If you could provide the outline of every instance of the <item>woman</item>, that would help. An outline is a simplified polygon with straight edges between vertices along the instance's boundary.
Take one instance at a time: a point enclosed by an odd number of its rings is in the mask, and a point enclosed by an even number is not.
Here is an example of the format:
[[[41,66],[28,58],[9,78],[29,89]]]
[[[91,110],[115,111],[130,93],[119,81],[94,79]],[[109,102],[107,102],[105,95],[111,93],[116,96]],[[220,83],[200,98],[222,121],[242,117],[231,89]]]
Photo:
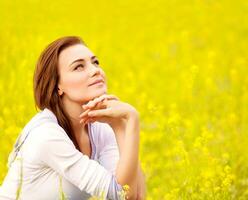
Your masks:
[[[62,195],[71,200],[88,199],[92,196],[98,196],[103,195],[104,199],[120,199],[120,192],[125,184],[129,186],[128,199],[144,199],[145,191],[145,181],[138,161],[139,143],[139,115],[135,108],[128,104],[120,101],[116,96],[107,94],[107,89],[105,75],[99,64],[97,57],[89,50],[83,40],[78,37],[71,36],[57,39],[49,45],[42,53],[38,61],[34,75],[34,96],[36,105],[41,111],[34,116],[24,128],[17,141],[8,161],[9,170],[0,189],[0,199],[48,200],[57,199]]]

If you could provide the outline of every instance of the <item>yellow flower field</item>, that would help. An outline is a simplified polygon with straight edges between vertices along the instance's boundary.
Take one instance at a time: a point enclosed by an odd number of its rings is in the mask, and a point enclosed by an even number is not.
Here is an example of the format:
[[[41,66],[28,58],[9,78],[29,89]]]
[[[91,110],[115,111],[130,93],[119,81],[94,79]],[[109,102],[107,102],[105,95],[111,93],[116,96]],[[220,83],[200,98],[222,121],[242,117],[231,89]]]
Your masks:
[[[98,57],[107,77],[109,93],[117,95],[120,99],[129,103],[136,107],[140,114],[141,137],[140,146],[140,160],[147,179],[147,200],[213,200],[233,199],[243,200],[248,199],[248,52],[248,1],[234,0],[184,0],[124,1],[117,0],[95,1],[45,1],[32,0],[14,1],[0,0],[0,109],[0,185],[7,173],[7,159],[18,134],[24,126],[36,112],[34,105],[32,83],[34,68],[39,55],[47,44],[61,36],[72,35],[80,36]]]

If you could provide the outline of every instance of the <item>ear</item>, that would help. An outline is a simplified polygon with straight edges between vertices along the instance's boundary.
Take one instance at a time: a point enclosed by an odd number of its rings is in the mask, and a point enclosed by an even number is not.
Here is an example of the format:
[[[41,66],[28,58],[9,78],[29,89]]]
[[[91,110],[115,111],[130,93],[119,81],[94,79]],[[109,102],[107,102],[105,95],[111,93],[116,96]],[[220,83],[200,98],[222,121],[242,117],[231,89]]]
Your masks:
[[[60,97],[63,93],[63,92],[58,85],[58,93]]]

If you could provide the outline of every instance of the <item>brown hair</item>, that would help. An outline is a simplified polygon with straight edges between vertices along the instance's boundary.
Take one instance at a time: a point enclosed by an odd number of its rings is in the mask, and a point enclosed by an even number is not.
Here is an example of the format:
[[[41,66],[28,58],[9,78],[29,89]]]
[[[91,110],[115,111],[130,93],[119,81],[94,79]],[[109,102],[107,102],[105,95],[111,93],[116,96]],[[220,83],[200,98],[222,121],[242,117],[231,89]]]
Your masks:
[[[78,143],[76,141],[74,133],[72,127],[71,122],[67,114],[63,108],[62,102],[60,97],[58,93],[58,83],[59,79],[58,66],[58,58],[61,51],[66,48],[73,45],[78,44],[82,44],[87,46],[83,40],[79,37],[75,36],[67,36],[58,39],[49,44],[43,51],[40,56],[37,62],[36,67],[34,74],[33,81],[34,97],[37,111],[37,107],[41,110],[47,108],[53,112],[57,118],[59,124],[65,131],[74,144],[79,151]]]

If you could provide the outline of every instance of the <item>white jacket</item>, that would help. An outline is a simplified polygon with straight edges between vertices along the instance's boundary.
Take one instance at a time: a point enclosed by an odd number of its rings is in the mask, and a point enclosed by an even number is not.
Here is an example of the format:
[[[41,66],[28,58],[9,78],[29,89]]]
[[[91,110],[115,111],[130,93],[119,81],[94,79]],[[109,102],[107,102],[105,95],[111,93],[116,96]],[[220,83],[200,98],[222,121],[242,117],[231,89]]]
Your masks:
[[[17,140],[12,151],[9,156],[8,163],[9,170],[0,189],[0,200],[9,200],[16,199],[18,195],[18,189],[19,187],[19,199],[24,200],[55,200],[60,199],[62,191],[68,200],[83,200],[88,199],[93,195],[100,196],[102,191],[105,199],[121,199],[118,194],[122,188],[116,181],[115,174],[116,166],[119,159],[119,150],[113,130],[108,124],[99,122],[89,123],[88,127],[92,150],[91,158],[77,150],[72,142],[62,127],[58,123],[57,119],[53,112],[46,108],[34,116],[24,128]]]

